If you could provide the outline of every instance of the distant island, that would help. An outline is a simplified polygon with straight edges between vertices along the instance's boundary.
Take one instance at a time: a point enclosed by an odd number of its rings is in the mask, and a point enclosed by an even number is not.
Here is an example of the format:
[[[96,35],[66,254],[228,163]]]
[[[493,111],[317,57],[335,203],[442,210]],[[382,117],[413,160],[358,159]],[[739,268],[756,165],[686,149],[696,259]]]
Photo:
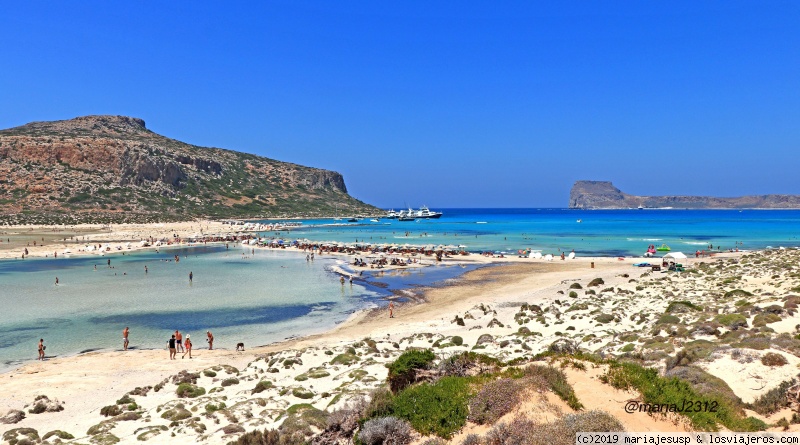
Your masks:
[[[773,209],[800,208],[800,195],[780,195],[776,194],[747,196],[728,198],[693,196],[642,196],[632,195],[622,192],[609,181],[594,181],[580,180],[575,183],[571,190],[569,200],[569,208],[578,209],[613,209],[636,208],[669,208],[692,209]]]
[[[348,195],[342,175],[336,172],[303,166],[224,149],[199,147],[162,136],[147,129],[144,120],[132,117],[100,115],[50,122],[36,122],[0,131],[0,224],[58,224],[186,221],[198,218],[247,218],[300,216],[311,217],[383,213],[378,209]]]

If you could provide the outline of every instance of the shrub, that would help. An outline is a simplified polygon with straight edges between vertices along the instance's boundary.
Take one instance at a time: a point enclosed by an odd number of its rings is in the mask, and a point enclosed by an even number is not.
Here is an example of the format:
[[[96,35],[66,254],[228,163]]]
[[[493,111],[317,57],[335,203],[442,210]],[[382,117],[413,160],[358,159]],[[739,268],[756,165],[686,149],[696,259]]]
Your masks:
[[[609,314],[599,314],[595,319],[597,322],[602,323],[608,323],[614,320],[614,316]]]
[[[676,316],[667,314],[663,314],[657,321],[656,324],[678,324],[680,323],[680,319]]]
[[[360,360],[355,353],[346,352],[338,355],[331,360],[331,364],[340,364],[346,366],[348,366],[357,362]]]
[[[236,445],[284,445],[284,441],[282,441],[280,433],[276,430],[272,429],[273,430],[253,431],[245,434],[239,437],[237,441],[232,443]]]
[[[202,373],[207,377],[212,377],[212,378],[216,376],[217,374],[217,373],[211,370],[206,370]]]
[[[365,445],[404,445],[410,443],[412,438],[412,429],[408,422],[391,416],[371,419],[364,423],[358,435],[359,441]]]
[[[490,343],[494,341],[494,337],[490,334],[483,334],[477,339],[476,344],[476,346],[481,345],[486,343]]]
[[[272,382],[264,380],[257,383],[253,389],[251,390],[251,394],[255,394],[260,393],[273,387]]]
[[[459,430],[465,425],[468,412],[468,401],[470,394],[469,386],[466,378],[454,377],[444,377],[432,384],[425,383],[407,388],[396,395],[392,401],[390,409],[393,415],[408,420],[416,431],[424,435],[435,434],[443,438],[449,439],[453,433]]]
[[[789,363],[783,355],[773,352],[769,352],[760,358],[763,365],[771,367],[779,366],[783,366]]]
[[[725,293],[724,296],[726,298],[744,296],[753,296],[753,294],[747,291],[745,291],[741,289],[736,289]]]
[[[177,397],[186,398],[195,398],[202,395],[206,393],[205,389],[197,386],[190,383],[181,383],[178,387],[176,391]]]
[[[431,350],[409,350],[400,355],[389,367],[388,380],[391,390],[396,393],[414,382],[416,377],[416,371],[419,369],[427,369],[436,357]]]
[[[705,403],[714,404],[718,406],[717,412],[705,411],[694,411],[681,413],[688,417],[693,427],[698,430],[709,431],[717,431],[719,423],[734,431],[754,431],[758,425],[744,418],[743,412],[724,398],[713,394],[701,395],[691,387],[689,383],[675,377],[664,378],[659,376],[657,370],[643,367],[633,363],[612,363],[607,372],[602,376],[601,380],[616,388],[629,390],[634,389],[641,393],[644,402],[661,406],[673,404],[677,406],[682,406],[683,402],[689,400]]]
[[[720,314],[715,317],[714,321],[732,330],[736,330],[740,327],[747,327],[747,321],[745,316],[741,314]]]
[[[392,402],[394,398],[393,394],[388,390],[384,388],[375,388],[370,394],[370,402],[364,410],[363,417],[365,418],[382,417],[390,415],[391,413]]]
[[[454,336],[451,338],[451,342],[455,345],[460,347],[463,343],[463,338],[459,336]]]
[[[481,439],[479,435],[475,434],[468,434],[461,443],[460,445],[481,445]]]
[[[42,438],[42,440],[46,440],[51,437],[54,436],[61,439],[66,440],[74,439],[73,435],[61,430],[54,430],[45,434]]]
[[[304,399],[308,399],[312,398],[315,394],[311,391],[303,388],[294,388],[292,391],[292,395],[299,398]]]
[[[478,424],[488,424],[496,422],[499,418],[509,412],[516,406],[519,401],[520,386],[516,380],[506,378],[487,383],[480,390],[471,400],[469,406],[469,420]]]
[[[591,280],[587,287],[594,287],[599,286],[603,284],[605,284],[603,279],[601,278],[596,278],[592,280]]]
[[[224,387],[231,386],[239,383],[239,379],[234,377],[235,378],[229,378],[225,379],[221,382],[221,386]]]
[[[670,303],[665,311],[667,313],[685,313],[691,311],[702,311],[702,307],[698,306],[694,304],[689,301],[675,301]]]
[[[584,407],[578,400],[573,388],[566,379],[566,375],[562,370],[549,366],[534,364],[524,368],[524,376],[538,380],[562,399],[574,410],[579,410]]]
[[[568,295],[571,298],[577,298],[578,296],[577,292],[573,291],[570,291]]]
[[[119,415],[122,411],[119,405],[109,405],[102,408],[101,407],[100,413],[102,416],[111,417]]]
[[[787,395],[788,389],[795,385],[798,382],[794,379],[783,382],[777,387],[770,390],[760,396],[749,405],[749,408],[764,416],[768,416],[778,411],[787,405]]]
[[[579,282],[574,282],[568,287],[571,289],[582,289],[582,287]]]

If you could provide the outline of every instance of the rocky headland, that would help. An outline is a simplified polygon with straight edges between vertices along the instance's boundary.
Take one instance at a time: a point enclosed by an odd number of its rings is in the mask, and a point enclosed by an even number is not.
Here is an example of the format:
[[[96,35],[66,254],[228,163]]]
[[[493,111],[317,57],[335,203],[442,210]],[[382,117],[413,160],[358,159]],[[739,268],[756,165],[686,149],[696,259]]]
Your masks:
[[[303,216],[332,216],[338,211],[344,214],[376,214],[379,210],[348,195],[343,176],[336,172],[298,165],[225,149],[200,147],[159,135],[147,129],[144,120],[125,116],[86,116],[62,121],[36,122],[0,131],[0,224],[52,224],[146,222],[189,220],[200,217],[229,218]]]
[[[777,209],[800,208],[800,195],[780,195],[776,194],[747,196],[727,198],[696,196],[640,196],[624,193],[609,181],[590,181],[582,180],[576,181],[571,190],[569,200],[569,208],[586,209],[617,209],[642,207],[647,208],[713,209]]]

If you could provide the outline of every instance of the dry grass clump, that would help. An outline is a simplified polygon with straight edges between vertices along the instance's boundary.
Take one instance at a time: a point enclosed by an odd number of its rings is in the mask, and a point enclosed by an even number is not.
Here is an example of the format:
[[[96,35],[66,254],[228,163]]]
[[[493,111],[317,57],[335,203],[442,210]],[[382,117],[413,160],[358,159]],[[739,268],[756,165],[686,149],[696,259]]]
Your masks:
[[[539,389],[550,389],[563,400],[573,409],[578,410],[582,409],[583,405],[579,402],[573,388],[566,379],[566,375],[562,370],[549,366],[533,364],[525,368],[523,372],[525,377],[530,378]]]
[[[487,383],[481,389],[471,400],[469,406],[469,420],[478,424],[488,424],[493,423],[501,417],[512,410],[519,402],[519,394],[521,388],[519,382],[508,378],[504,378]]]
[[[576,433],[584,431],[599,432],[621,432],[625,431],[620,421],[606,412],[595,410],[586,412],[567,415],[560,419],[550,423],[538,423],[524,417],[519,416],[509,423],[500,423],[487,433],[484,439],[484,444],[489,445],[571,445],[575,443]]]
[[[789,363],[783,355],[777,353],[771,352],[767,352],[761,359],[761,363],[766,366],[772,367],[779,366],[783,366]]]
[[[782,382],[778,387],[774,388],[763,394],[750,404],[748,407],[760,414],[767,416],[772,414],[778,411],[788,404],[787,395],[788,390],[797,383],[795,379],[793,379]]]
[[[372,419],[366,421],[358,435],[359,441],[365,445],[404,445],[411,442],[413,435],[413,431],[410,424],[406,421],[390,416]]]

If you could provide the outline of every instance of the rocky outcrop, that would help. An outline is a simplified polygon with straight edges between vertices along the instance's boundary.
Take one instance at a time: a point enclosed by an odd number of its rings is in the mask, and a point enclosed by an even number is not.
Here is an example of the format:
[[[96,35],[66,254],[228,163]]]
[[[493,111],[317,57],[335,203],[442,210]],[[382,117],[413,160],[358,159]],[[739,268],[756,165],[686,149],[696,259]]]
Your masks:
[[[144,120],[125,116],[86,116],[64,121],[38,122],[0,131],[0,223],[64,223],[87,222],[155,221],[202,217],[243,217],[316,216],[333,215],[337,210],[341,213],[374,213],[380,211],[349,196],[342,175],[336,172],[302,166],[229,150],[194,146],[156,134],[146,128]]]
[[[621,191],[609,181],[576,181],[571,190],[569,200],[569,208],[596,209],[643,208],[656,208],[725,209],[758,208],[767,209],[800,208],[800,195],[766,195],[725,198],[694,196],[642,196],[630,195]]]

